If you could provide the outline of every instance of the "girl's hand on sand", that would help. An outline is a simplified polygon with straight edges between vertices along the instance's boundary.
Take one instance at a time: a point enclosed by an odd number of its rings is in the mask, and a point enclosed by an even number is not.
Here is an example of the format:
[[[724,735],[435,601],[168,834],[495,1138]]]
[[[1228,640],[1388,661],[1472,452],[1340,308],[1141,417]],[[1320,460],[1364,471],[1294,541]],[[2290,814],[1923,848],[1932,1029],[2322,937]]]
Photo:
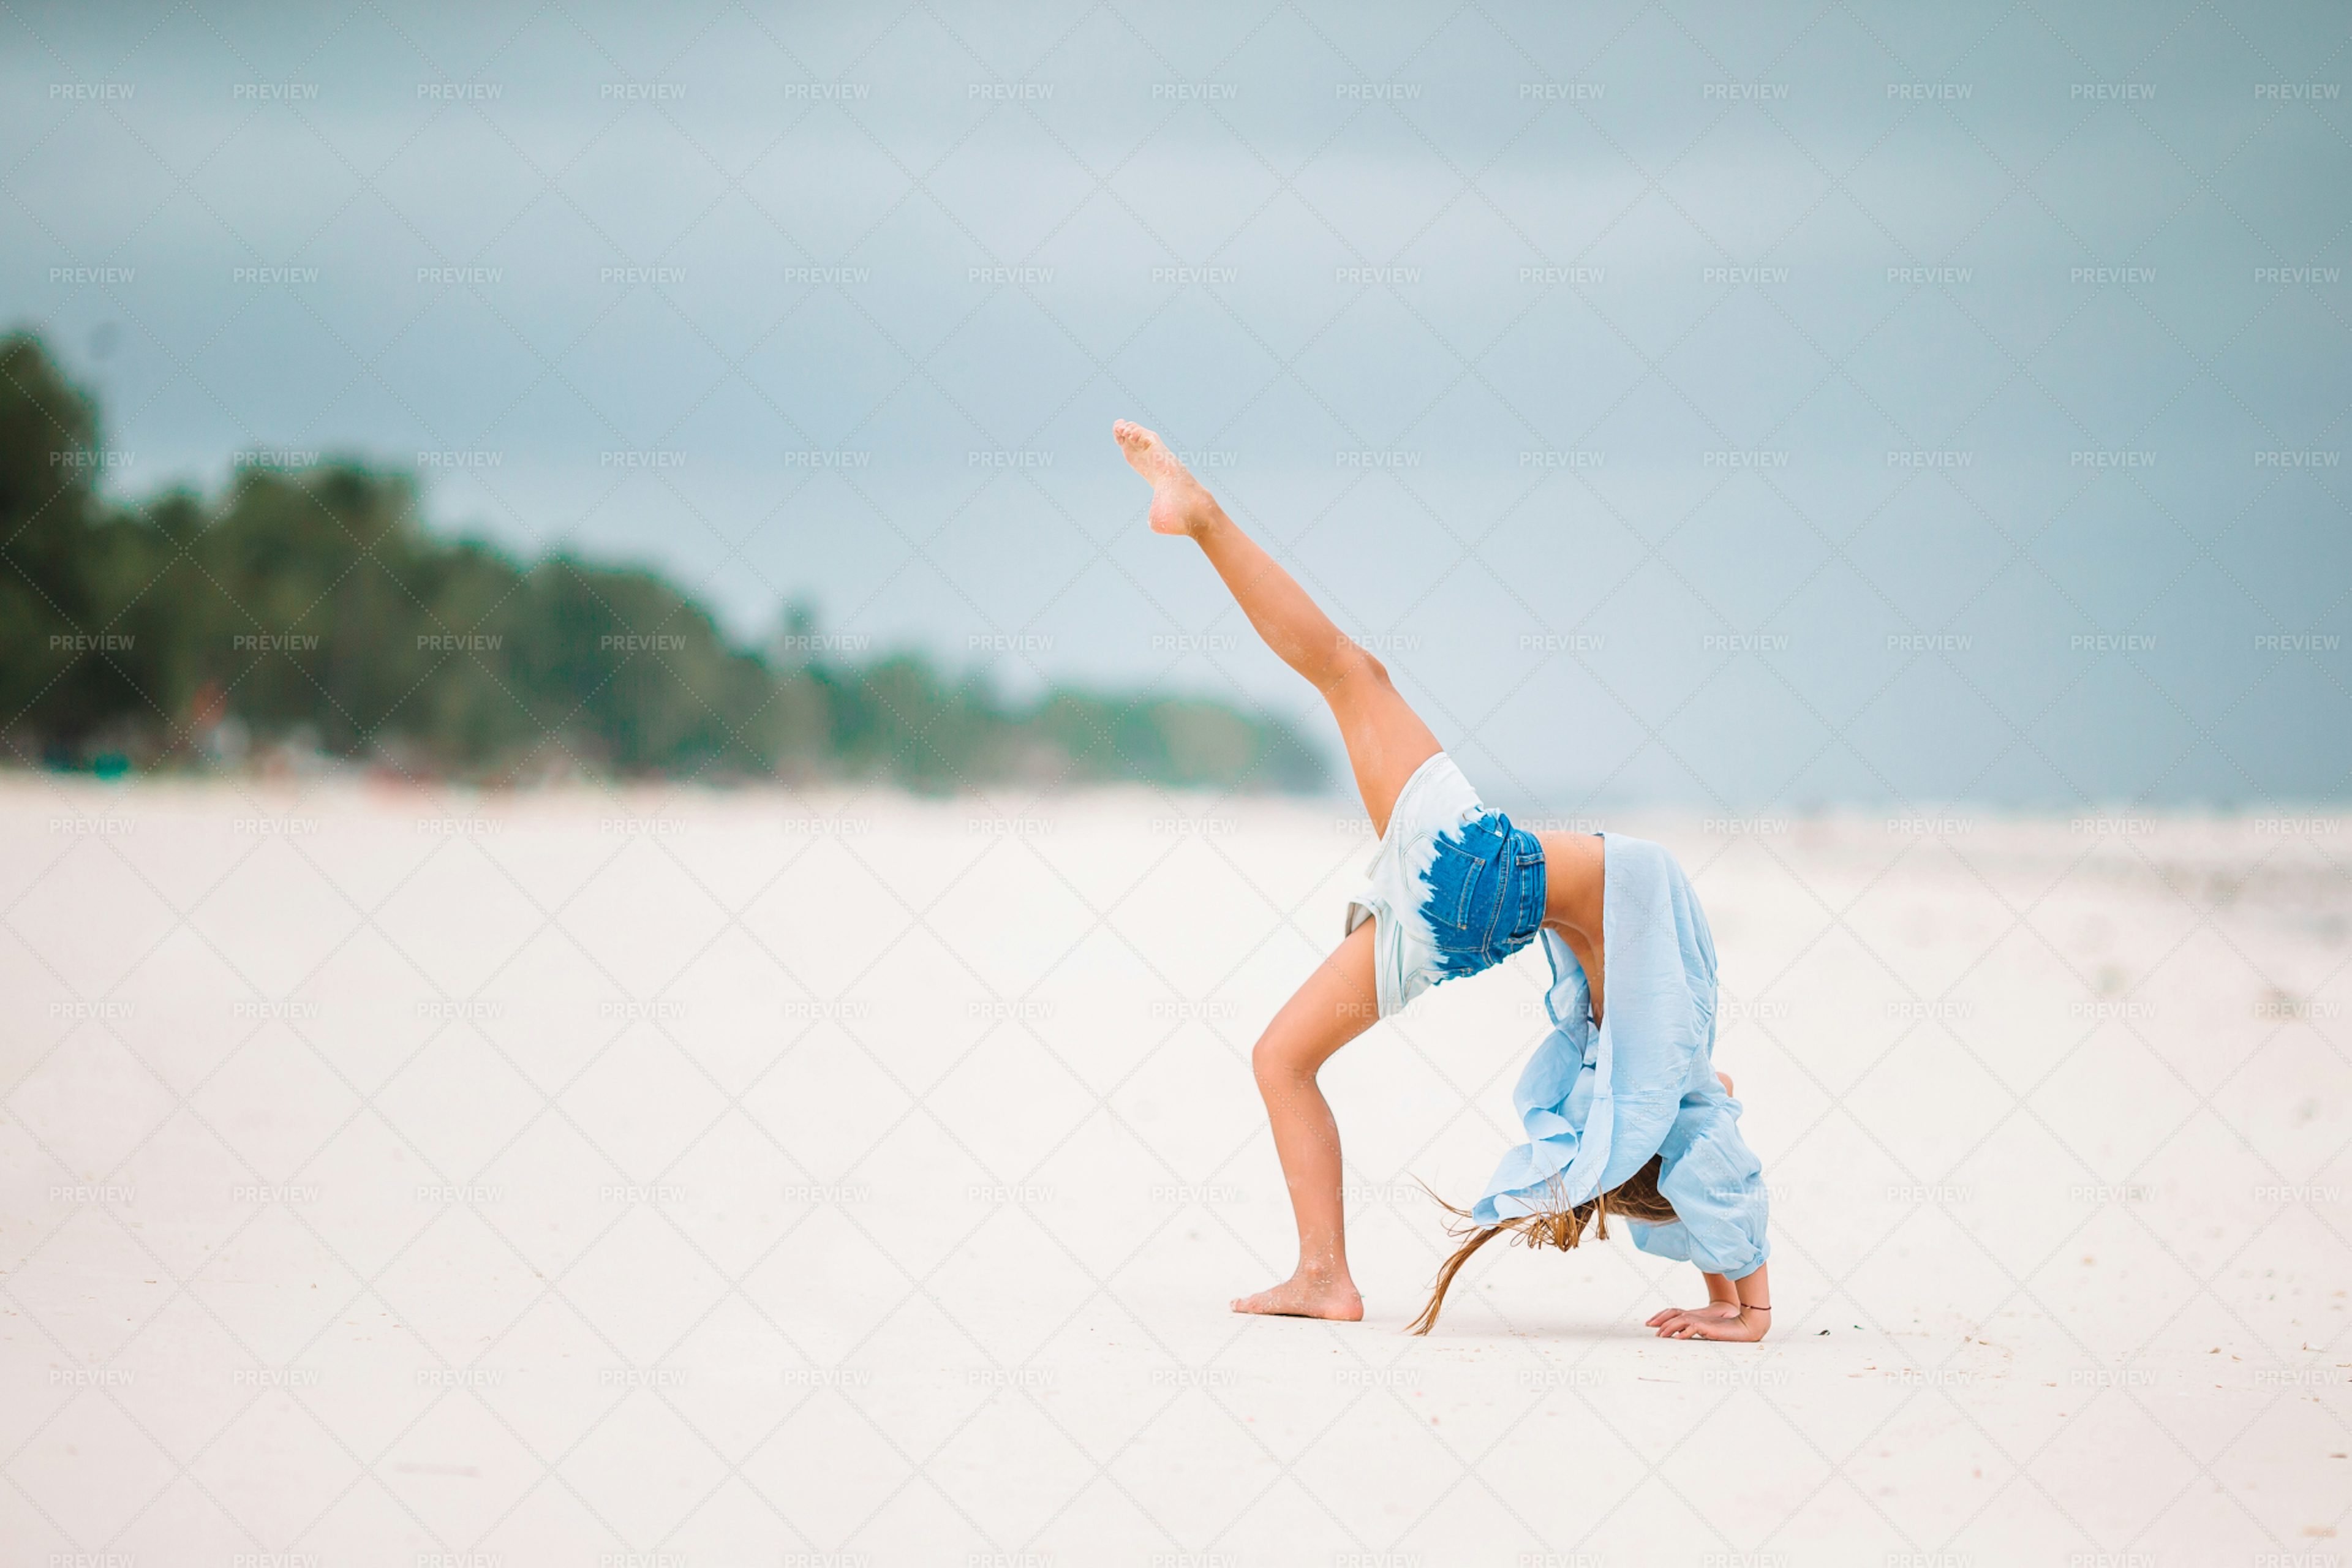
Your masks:
[[[1650,1321],[1657,1330],[1658,1337],[1744,1342],[1760,1342],[1768,1330],[1769,1315],[1764,1312],[1743,1312],[1735,1308],[1728,1310],[1704,1309],[1662,1314]],[[1715,1309],[1729,1308],[1729,1304],[1717,1303]]]
[[[1670,1320],[1685,1317],[1713,1317],[1728,1318],[1738,1316],[1739,1310],[1738,1302],[1711,1301],[1702,1308],[1685,1310],[1666,1309],[1654,1314],[1644,1325],[1659,1329]]]

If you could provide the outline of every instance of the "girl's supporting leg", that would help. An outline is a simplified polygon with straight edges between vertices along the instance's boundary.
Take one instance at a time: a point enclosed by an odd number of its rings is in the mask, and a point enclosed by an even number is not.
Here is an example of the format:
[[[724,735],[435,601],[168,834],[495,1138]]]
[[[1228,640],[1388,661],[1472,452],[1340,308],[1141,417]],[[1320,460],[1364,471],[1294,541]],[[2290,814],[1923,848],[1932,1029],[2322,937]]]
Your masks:
[[[1384,833],[1398,795],[1415,768],[1441,749],[1434,736],[1396,690],[1381,661],[1346,637],[1286,571],[1235,525],[1154,434],[1123,420],[1113,430],[1129,461],[1154,487],[1150,522],[1157,531],[1190,536],[1200,545],[1267,646],[1322,693],[1336,718],[1373,831]],[[1233,1303],[1234,1310],[1358,1320],[1363,1311],[1346,1261],[1339,1139],[1335,1121],[1316,1080],[1321,1064],[1378,1019],[1371,925],[1368,921],[1343,942],[1270,1022],[1253,1051],[1253,1066],[1269,1118],[1298,1230],[1299,1261],[1289,1281]]]
[[[1334,1053],[1377,1021],[1371,923],[1360,925],[1317,969],[1269,1022],[1252,1052],[1253,1069],[1268,1117],[1297,1227],[1298,1258],[1292,1277],[1276,1287],[1231,1302],[1234,1310],[1355,1321],[1362,1318],[1362,1301],[1349,1273],[1345,1243],[1341,1146],[1337,1123],[1317,1080],[1319,1068]]]

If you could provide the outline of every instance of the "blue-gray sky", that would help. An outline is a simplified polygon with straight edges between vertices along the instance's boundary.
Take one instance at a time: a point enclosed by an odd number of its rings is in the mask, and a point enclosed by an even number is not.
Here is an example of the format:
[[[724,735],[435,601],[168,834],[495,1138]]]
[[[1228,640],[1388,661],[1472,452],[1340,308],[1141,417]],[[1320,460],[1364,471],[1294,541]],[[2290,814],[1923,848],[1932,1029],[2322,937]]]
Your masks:
[[[836,632],[992,665],[1014,690],[1049,679],[1181,688],[1280,706],[1337,751],[1307,691],[1258,646],[1192,552],[1142,531],[1142,493],[1107,439],[1120,415],[1155,425],[1391,668],[1491,797],[1569,810],[1651,798],[1721,811],[1827,805],[2275,805],[2344,796],[2352,763],[2352,528],[2342,456],[2352,402],[2352,131],[2347,12],[2330,5],[1094,5],[9,6],[0,16],[0,320],[37,327],[104,399],[117,493],[219,479],[239,449],[349,452],[424,470],[436,521],[512,543],[657,561],[752,636],[800,596]]]

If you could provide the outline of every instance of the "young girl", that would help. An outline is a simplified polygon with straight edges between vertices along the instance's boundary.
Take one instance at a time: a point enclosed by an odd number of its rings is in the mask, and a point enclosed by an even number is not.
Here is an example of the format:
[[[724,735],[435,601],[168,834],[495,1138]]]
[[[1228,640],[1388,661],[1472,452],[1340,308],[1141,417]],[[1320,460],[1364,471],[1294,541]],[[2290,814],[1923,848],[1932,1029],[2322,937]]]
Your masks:
[[[1708,1304],[1650,1318],[1660,1337],[1759,1340],[1769,1326],[1765,1196],[1758,1162],[1738,1134],[1729,1081],[1712,1070],[1716,962],[1706,922],[1683,871],[1660,846],[1620,835],[1530,834],[1486,806],[1374,657],[1343,635],[1287,573],[1239,529],[1154,433],[1123,420],[1113,430],[1129,463],[1151,484],[1150,527],[1195,541],[1271,650],[1320,690],[1336,717],[1360,793],[1380,840],[1365,889],[1349,905],[1346,938],[1273,1018],[1252,1055],[1294,1209],[1300,1253],[1291,1279],[1232,1304],[1235,1311],[1360,1321],[1363,1307],[1346,1262],[1339,1130],[1316,1080],[1320,1066],[1343,1045],[1435,984],[1490,968],[1540,936],[1553,973],[1545,1005],[1554,1026],[1524,1071],[1514,1100],[1529,1142],[1507,1153],[1466,1220],[1467,1240],[1446,1262],[1414,1331],[1433,1328],[1448,1284],[1471,1255],[1497,1235],[1568,1248],[1618,1213],[1644,1250],[1696,1263],[1706,1279]]]

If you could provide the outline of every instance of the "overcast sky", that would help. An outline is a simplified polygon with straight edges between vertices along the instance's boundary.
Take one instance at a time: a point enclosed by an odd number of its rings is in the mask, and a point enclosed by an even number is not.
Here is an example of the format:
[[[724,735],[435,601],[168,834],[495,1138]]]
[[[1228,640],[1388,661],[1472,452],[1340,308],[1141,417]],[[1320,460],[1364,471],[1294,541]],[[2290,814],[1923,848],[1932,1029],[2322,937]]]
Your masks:
[[[117,493],[219,480],[239,450],[358,455],[421,472],[439,527],[661,563],[753,637],[803,597],[834,632],[993,667],[1013,690],[1050,679],[1171,687],[1275,704],[1335,736],[1184,544],[1151,537],[1107,429],[1121,415],[1153,424],[1392,670],[1491,799],[1570,812],[1654,798],[1720,812],[1971,801],[2063,808],[2340,800],[2352,782],[2352,520],[2342,456],[2352,404],[2352,111],[2342,5],[1662,5],[530,6],[8,6],[0,20],[0,322],[34,326],[103,398]]]

